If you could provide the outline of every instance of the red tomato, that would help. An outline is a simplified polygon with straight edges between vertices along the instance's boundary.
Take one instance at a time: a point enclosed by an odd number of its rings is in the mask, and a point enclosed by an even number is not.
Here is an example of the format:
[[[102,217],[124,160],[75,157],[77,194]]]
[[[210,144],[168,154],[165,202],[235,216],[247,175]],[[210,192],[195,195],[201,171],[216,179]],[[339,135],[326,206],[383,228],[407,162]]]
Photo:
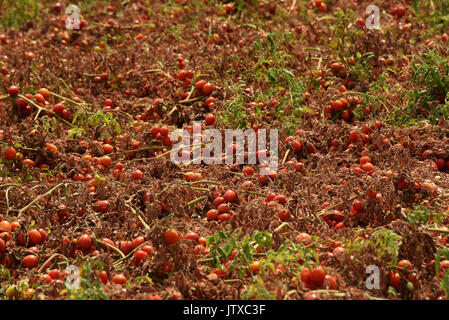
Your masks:
[[[397,266],[401,269],[403,269],[411,271],[413,268],[413,267],[412,263],[408,260],[402,260],[398,262]]]
[[[302,148],[302,144],[301,141],[297,140],[295,140],[291,142],[291,146],[294,148],[295,152],[300,152]]]
[[[212,209],[207,212],[206,217],[208,221],[216,220],[217,219],[219,214],[217,209]]]
[[[78,243],[78,245],[80,249],[88,249],[90,248],[92,244],[92,240],[91,236],[87,235],[88,234],[84,234],[79,238]]]
[[[336,290],[337,288],[337,281],[335,277],[334,276],[326,275],[325,278],[325,283],[326,281],[330,290]]]
[[[393,287],[393,288],[397,290],[399,289],[400,281],[400,277],[399,273],[395,273],[391,271],[390,270],[389,277],[389,285]]]
[[[218,221],[222,222],[227,221],[231,219],[231,215],[227,213],[221,213],[223,214],[219,214],[218,219],[217,217]]]
[[[135,170],[132,174],[132,179],[134,180],[138,180],[142,179],[143,176],[143,172],[140,170]]]
[[[40,227],[39,232],[41,235],[41,242],[45,241],[47,237],[47,234],[45,230],[41,228]]]
[[[15,149],[12,147],[8,147],[4,152],[3,154],[4,158],[6,161],[10,161],[16,158],[17,153]]]
[[[179,235],[177,231],[173,229],[170,229],[165,231],[164,236],[165,241],[170,244],[174,244],[178,242],[179,239]]]
[[[41,233],[36,229],[33,229],[28,232],[28,237],[31,244],[37,244],[41,243],[42,239]]]
[[[365,163],[364,165],[363,163],[362,169],[367,172],[371,172],[374,171],[374,166],[370,163]]]
[[[278,202],[279,204],[284,205],[287,201],[286,196],[284,195],[279,195],[277,196],[272,200]]]
[[[28,269],[34,268],[38,266],[38,259],[36,255],[31,254],[26,256],[22,259],[22,263],[23,267],[27,268]]]
[[[219,205],[225,202],[225,199],[222,197],[218,197],[214,199],[213,204],[215,208],[218,208]]]
[[[301,272],[301,280],[306,284],[310,282],[311,280],[311,270],[308,268],[303,268]]]
[[[313,269],[310,276],[310,280],[315,284],[318,286],[322,286],[324,282],[325,278],[325,274],[326,276],[324,269],[321,267],[317,267]]]
[[[250,176],[254,174],[254,169],[251,167],[246,167],[243,169],[243,173],[247,176]]]
[[[202,91],[205,95],[209,95],[213,90],[213,84],[209,83],[205,83],[202,87]]]
[[[137,261],[141,261],[147,258],[148,257],[148,253],[142,250],[139,250],[135,252],[134,256]]]
[[[287,209],[283,209],[285,210],[280,210],[278,214],[279,219],[282,221],[287,221],[289,219],[290,215],[290,211]]]
[[[235,203],[237,198],[237,194],[233,191],[232,190],[228,190],[224,193],[223,197],[225,201],[226,202]]]
[[[106,272],[107,271],[103,271],[99,272],[98,276],[100,280],[103,284],[107,285],[109,281],[108,276]]]
[[[198,233],[194,232],[191,232],[187,233],[184,237],[184,239],[189,240],[193,240],[191,241],[197,242],[199,238],[199,237]]]
[[[137,237],[133,240],[131,244],[132,248],[133,249],[134,249],[141,245],[145,242],[145,238],[143,236],[139,236]]]
[[[224,203],[222,204],[220,204],[217,209],[220,214],[229,212],[229,210],[230,210],[228,205]]]
[[[19,89],[15,86],[10,86],[8,89],[8,94],[12,97],[14,97],[18,95],[19,93]]]
[[[57,280],[60,278],[59,270],[57,269],[52,269],[54,270],[50,270],[48,273],[48,275],[52,278],[50,279]]]
[[[122,285],[126,284],[126,277],[122,274],[116,274],[118,275],[114,275],[112,279],[113,283],[118,284],[122,284]]]
[[[153,247],[150,245],[145,245],[141,247],[141,250],[145,252],[149,255],[152,255],[153,251]]]

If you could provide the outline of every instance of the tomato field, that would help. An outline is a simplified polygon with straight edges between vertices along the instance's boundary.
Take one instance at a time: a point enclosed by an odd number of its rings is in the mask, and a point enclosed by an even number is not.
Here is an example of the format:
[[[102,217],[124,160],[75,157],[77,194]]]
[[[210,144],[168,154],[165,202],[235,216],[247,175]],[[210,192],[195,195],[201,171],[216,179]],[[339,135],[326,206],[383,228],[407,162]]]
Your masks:
[[[393,299],[446,300],[449,296],[449,63],[449,0],[231,0],[88,0],[60,1],[2,0],[0,16],[0,299],[39,300],[67,299],[222,300],[323,300]],[[266,163],[249,161],[249,142],[224,144],[224,149],[213,154],[223,160],[241,155],[244,162],[194,162],[196,151],[206,149],[203,139],[208,129],[252,132],[259,138],[265,130],[277,130],[278,143],[257,152],[257,159],[276,154],[276,170],[268,169]],[[173,133],[181,129],[201,141],[178,149]],[[173,155],[184,156],[185,162],[173,162]]]

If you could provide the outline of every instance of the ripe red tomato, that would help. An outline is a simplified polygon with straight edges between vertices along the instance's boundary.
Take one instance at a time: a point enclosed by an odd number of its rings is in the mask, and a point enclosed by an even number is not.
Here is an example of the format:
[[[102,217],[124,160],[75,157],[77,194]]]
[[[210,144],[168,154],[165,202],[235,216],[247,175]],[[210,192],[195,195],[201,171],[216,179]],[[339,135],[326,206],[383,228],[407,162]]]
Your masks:
[[[213,114],[208,114],[205,119],[205,124],[209,126],[214,124],[216,119],[216,116]]]
[[[124,254],[126,255],[133,250],[132,247],[132,242],[128,241],[122,241],[120,244],[120,249],[123,253]]]
[[[204,86],[206,83],[206,81],[204,80],[200,80],[195,83],[195,88],[198,90],[202,90]]]
[[[227,221],[231,219],[231,215],[227,213],[221,213],[223,214],[219,214],[218,219],[217,217],[218,221],[223,222]]]
[[[88,234],[85,234],[81,235],[78,241],[78,245],[80,249],[88,249],[90,248],[92,244],[92,240],[91,236],[87,235]]]
[[[28,237],[31,244],[38,244],[42,242],[42,236],[40,232],[36,229],[33,229],[28,232]]]
[[[36,165],[34,161],[30,159],[24,159],[23,162],[23,164],[27,165],[30,168],[34,168]]]
[[[19,93],[19,89],[15,86],[10,86],[8,89],[8,94],[12,97],[14,97],[18,95]]]
[[[36,255],[31,254],[26,256],[22,259],[22,263],[23,267],[27,268],[28,269],[34,268],[38,266],[38,259]]]
[[[148,257],[148,253],[142,250],[139,250],[135,252],[134,256],[137,262],[138,260],[139,262],[147,258]]]
[[[149,255],[152,255],[153,251],[153,247],[150,245],[145,245],[141,247],[141,250],[145,252]]]
[[[281,221],[287,221],[289,219],[290,215],[290,211],[288,209],[284,209],[279,211],[278,216]]]
[[[215,208],[218,208],[219,205],[225,202],[225,199],[222,197],[218,197],[214,199],[213,204]]]
[[[48,274],[52,280],[58,280],[60,277],[59,270],[57,269],[53,269],[49,271]]]
[[[412,263],[408,260],[402,260],[398,262],[397,266],[401,269],[405,269],[411,271],[413,267]]]
[[[243,170],[243,172],[246,176],[250,176],[254,174],[254,169],[251,167],[247,167],[249,166],[245,167]]]
[[[300,152],[302,148],[302,144],[301,141],[297,140],[295,140],[291,142],[291,146],[294,148],[295,152]]]
[[[322,286],[324,282],[325,278],[325,274],[326,276],[324,269],[321,267],[316,267],[311,271],[310,278],[311,281],[318,286]]]
[[[359,200],[354,200],[353,205],[354,210],[358,211],[362,211],[363,209],[363,202]]]
[[[437,159],[436,163],[438,167],[439,170],[443,170],[445,168],[446,164],[445,160],[440,158],[441,159]]]
[[[225,201],[226,202],[235,203],[237,198],[237,194],[233,191],[232,190],[228,190],[224,193],[223,197]]]
[[[389,285],[393,287],[394,289],[398,290],[399,288],[401,278],[399,273],[395,273],[391,271],[389,273]]]
[[[110,206],[110,205],[109,201],[103,200],[98,200],[95,206],[97,211],[99,211],[105,213],[107,212]]]
[[[217,209],[212,209],[207,212],[206,217],[208,221],[216,220],[217,219],[219,214]]]
[[[126,277],[122,274],[116,274],[118,275],[114,275],[112,279],[113,283],[117,284],[121,284],[122,285],[126,284]]]
[[[308,233],[302,232],[300,232],[295,238],[296,241],[305,245],[310,245],[313,241],[312,242],[312,238]]]
[[[311,270],[308,268],[303,268],[301,272],[301,280],[306,284],[308,284],[311,280]]]
[[[224,204],[220,204],[217,209],[219,213],[220,214],[229,212],[230,209],[229,208],[228,204],[222,203]]]
[[[272,200],[278,202],[279,204],[284,205],[287,201],[286,196],[284,195],[278,195]]]
[[[143,175],[143,172],[142,171],[137,169],[138,170],[133,171],[132,175],[132,179],[134,180],[138,180],[142,179]]]
[[[100,280],[103,284],[107,285],[109,281],[108,276],[106,272],[107,271],[103,271],[99,272],[98,276]]]
[[[111,240],[108,238],[102,238],[101,241],[106,243],[110,245],[115,247],[115,243]],[[112,249],[105,245],[101,244],[100,243],[100,247],[105,251],[109,251],[112,250]]]
[[[326,281],[330,290],[336,290],[338,286],[337,285],[337,281],[335,277],[334,276],[326,275],[325,278],[325,283]]]
[[[17,153],[15,149],[12,147],[8,147],[4,152],[3,154],[4,158],[6,161],[10,161],[16,158]]]
[[[110,153],[114,152],[114,147],[112,145],[108,144],[104,144],[103,147],[104,152],[109,154]]]
[[[185,241],[186,240],[191,240],[195,242],[197,242],[199,238],[199,237],[198,233],[194,232],[190,232],[188,233],[184,236]]]
[[[205,83],[203,87],[202,86],[202,91],[205,95],[209,95],[213,90],[213,84],[209,83]]]
[[[333,111],[337,112],[342,110],[343,108],[343,104],[341,100],[334,100],[332,101],[331,102],[331,106]]]
[[[100,162],[103,166],[107,167],[112,163],[112,159],[108,156],[106,156],[108,155],[104,156],[100,158]]]
[[[165,241],[170,244],[174,244],[178,242],[179,238],[179,235],[177,231],[173,229],[169,229],[165,231],[164,236]]]
[[[361,157],[360,161],[360,165],[366,164],[367,163],[371,163],[371,158],[368,156],[364,156],[362,157]]]
[[[371,172],[374,171],[375,168],[374,167],[371,163],[365,163],[364,165],[363,163],[362,169],[367,172]]]
[[[357,142],[359,138],[359,133],[358,135],[357,131],[354,130],[350,132],[349,139],[350,142],[353,143]]]
[[[132,241],[131,245],[133,250],[141,245],[145,242],[145,238],[143,236],[139,236],[137,237]]]

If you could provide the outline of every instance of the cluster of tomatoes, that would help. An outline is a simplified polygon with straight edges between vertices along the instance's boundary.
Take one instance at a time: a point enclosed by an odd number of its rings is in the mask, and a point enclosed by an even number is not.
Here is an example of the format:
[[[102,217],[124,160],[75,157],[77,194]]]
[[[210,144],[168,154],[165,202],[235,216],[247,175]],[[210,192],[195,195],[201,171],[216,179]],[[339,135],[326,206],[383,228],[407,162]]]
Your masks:
[[[322,0],[310,0],[307,5],[308,5],[309,8],[313,8],[313,7],[321,11],[322,12],[327,12],[328,8],[326,4],[327,3],[322,2]]]
[[[322,215],[323,220],[331,227],[335,227],[335,229],[343,229],[345,226],[344,222],[343,222],[345,218],[345,215],[343,211],[335,210],[328,210],[330,211],[325,211]]]
[[[273,193],[270,193],[262,203],[264,206],[265,204],[269,205],[272,203],[277,203],[282,206],[283,206],[287,203],[287,199],[285,195],[277,195]],[[278,218],[282,221],[284,222],[289,220],[290,216],[290,210],[287,208],[281,208],[278,212]]]
[[[304,131],[301,129],[299,129],[295,131],[295,136],[288,136],[284,141],[285,145],[289,145],[293,148],[294,152],[298,154],[302,152],[309,154],[311,154],[317,152],[316,148],[315,147],[312,143],[305,143],[300,140],[298,136],[303,135],[304,135]],[[301,163],[304,160],[300,160]]]
[[[434,160],[433,167],[434,170],[445,171],[449,171],[449,157],[446,157],[442,155],[444,153],[442,149],[438,149],[435,156],[433,157],[433,153],[435,153],[431,150],[428,149],[423,152],[423,160],[426,160],[432,157]]]
[[[27,255],[22,258],[22,267],[30,269],[38,266],[38,261],[37,254],[39,250],[37,246],[43,243],[47,238],[47,232],[42,228],[33,228],[27,232],[23,230],[18,222],[9,223],[0,216],[0,254],[4,252],[13,238],[12,234],[15,234],[14,238],[16,241],[17,245],[27,247]],[[3,257],[2,264],[8,266],[10,262],[7,256]]]
[[[33,168],[37,165],[36,164],[34,160],[28,158],[24,158],[24,154],[17,152],[15,148],[13,147],[7,147],[3,152],[3,156],[5,161],[10,161],[8,162],[15,161],[21,161],[22,164],[27,166],[29,168]],[[41,167],[44,168],[48,168],[48,165],[42,164]]]
[[[214,269],[211,274],[217,276],[221,278],[229,277],[232,273],[229,269],[230,266],[232,262],[237,256],[239,253],[237,249],[234,249],[231,253],[229,260],[227,260],[222,269],[218,268]],[[257,273],[260,269],[260,262],[256,260],[255,260],[248,264],[248,268],[246,270],[246,275],[248,276],[252,274],[250,273]]]
[[[408,260],[402,260],[398,262],[396,269],[388,273],[388,284],[396,290],[399,290],[401,286],[401,278],[405,281],[407,289],[411,291],[416,287],[418,279],[417,278],[417,273],[413,269],[412,263]]]
[[[222,222],[230,220],[234,214],[234,213],[231,209],[232,204],[238,204],[238,198],[236,192],[232,190],[228,190],[222,195],[218,192],[214,194],[214,198],[213,203],[214,209],[209,210],[206,215],[207,220],[210,221],[218,220],[218,221]]]
[[[324,284],[326,279],[326,273],[324,269],[320,266],[321,267],[315,267],[311,269],[307,267],[304,267],[301,271],[301,281],[305,284],[306,288],[313,290],[323,287]],[[336,280],[334,285],[333,283],[333,290],[337,289],[336,288]]]
[[[352,96],[347,99],[345,98],[341,98],[337,100],[332,100],[329,107],[328,105],[325,110],[326,119],[331,119],[337,117],[344,120],[348,122],[353,122],[354,118],[353,110],[361,103],[361,99],[356,96]]]
[[[394,7],[391,12],[391,13],[397,21],[398,20],[403,16],[405,15],[406,9],[405,7],[399,6],[398,7]]]
[[[166,126],[161,126],[155,125],[150,128],[151,137],[155,139],[161,141],[161,143],[165,146],[171,146],[173,142],[172,141],[169,134],[169,128]]]

